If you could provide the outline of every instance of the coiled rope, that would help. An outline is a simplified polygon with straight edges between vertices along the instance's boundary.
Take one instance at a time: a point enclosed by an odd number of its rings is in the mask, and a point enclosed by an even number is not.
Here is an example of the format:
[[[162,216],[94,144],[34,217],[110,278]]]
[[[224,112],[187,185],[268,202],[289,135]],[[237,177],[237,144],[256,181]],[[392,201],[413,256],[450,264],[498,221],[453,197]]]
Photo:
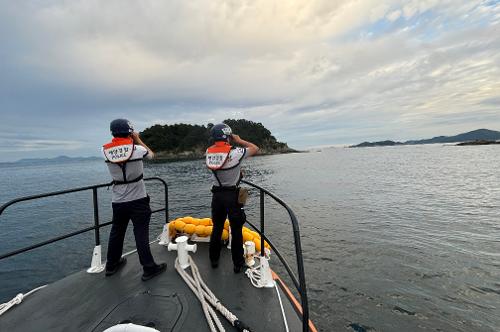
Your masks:
[[[262,261],[262,260],[266,260],[268,261],[271,259],[267,256],[255,256],[254,258],[257,263],[252,267],[246,268],[248,269],[244,272],[250,280],[252,285],[257,288],[261,288],[266,287],[267,281],[263,279],[261,271]]]
[[[16,305],[22,303],[23,299],[37,291],[47,286],[48,285],[43,285],[32,290],[25,294],[20,293],[16,295],[13,299],[8,302],[0,304],[0,316],[6,312],[11,308]]]
[[[251,332],[249,328],[244,324],[232,313],[225,307],[223,305],[204,282],[200,275],[199,270],[190,256],[187,257],[190,265],[192,276],[185,270],[180,267],[178,258],[176,259],[175,264],[176,270],[200,301],[208,324],[212,332],[224,332],[225,330],[214,309],[218,310],[229,322],[241,332]]]
[[[259,259],[259,264],[254,265],[253,267],[249,268],[245,271],[245,273],[250,280],[252,285],[257,288],[262,288],[266,285],[261,282],[262,276],[260,269],[260,259],[266,259],[265,257],[263,258],[259,256],[254,257]]]

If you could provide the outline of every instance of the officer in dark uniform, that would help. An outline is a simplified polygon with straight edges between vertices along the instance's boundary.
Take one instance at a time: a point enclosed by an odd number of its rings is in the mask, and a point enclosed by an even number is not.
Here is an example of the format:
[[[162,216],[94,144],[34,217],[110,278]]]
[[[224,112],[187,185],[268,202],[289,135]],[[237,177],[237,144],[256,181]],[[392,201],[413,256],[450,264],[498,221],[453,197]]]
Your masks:
[[[149,200],[143,179],[143,158],[153,158],[153,153],[142,141],[127,119],[115,119],[109,126],[113,137],[112,141],[103,146],[103,152],[110,174],[113,178],[112,201],[113,217],[108,246],[106,269],[106,276],[110,276],[116,273],[120,267],[126,263],[126,259],[122,255],[124,238],[129,221],[132,220],[135,240],[140,262],[143,267],[142,280],[146,281],[166,270],[166,264],[156,264],[151,253],[149,242],[149,227],[151,212]]]
[[[232,134],[232,130],[228,125],[221,123],[212,127],[211,131],[211,135],[215,143],[206,150],[206,163],[208,168],[212,171],[214,184],[211,190],[213,194],[211,203],[212,213],[213,228],[210,239],[209,257],[213,268],[217,268],[220,255],[222,232],[224,228],[224,223],[227,217],[231,227],[231,244],[232,258],[234,266],[234,272],[238,273],[242,271],[244,266],[242,228],[246,220],[246,218],[242,204],[238,203],[239,183],[242,177],[241,168],[241,164],[243,160],[256,154],[260,149],[254,144],[242,139],[237,135]],[[232,145],[241,146],[236,147]]]

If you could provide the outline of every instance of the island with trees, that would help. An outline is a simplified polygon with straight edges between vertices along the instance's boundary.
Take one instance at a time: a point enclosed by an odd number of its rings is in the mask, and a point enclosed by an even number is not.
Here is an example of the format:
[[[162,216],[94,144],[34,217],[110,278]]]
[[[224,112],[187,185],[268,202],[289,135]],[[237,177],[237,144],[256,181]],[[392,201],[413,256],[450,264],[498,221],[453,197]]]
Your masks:
[[[157,160],[162,161],[190,159],[198,159],[203,158],[207,147],[211,144],[210,139],[210,130],[213,124],[203,125],[181,124],[162,125],[156,124],[146,129],[140,133],[141,137],[146,144],[155,152]],[[229,119],[222,121],[231,127],[234,133],[239,135],[244,139],[252,142],[260,147],[260,154],[275,154],[297,152],[296,150],[289,148],[286,143],[279,142],[263,124],[243,119]]]

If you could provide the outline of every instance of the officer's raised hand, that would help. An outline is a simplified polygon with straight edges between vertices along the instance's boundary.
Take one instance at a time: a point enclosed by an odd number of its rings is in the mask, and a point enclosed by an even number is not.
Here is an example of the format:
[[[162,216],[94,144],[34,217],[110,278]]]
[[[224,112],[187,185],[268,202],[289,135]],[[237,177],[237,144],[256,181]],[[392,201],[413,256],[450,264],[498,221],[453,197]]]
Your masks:
[[[148,151],[148,157],[146,158],[150,159],[154,158],[155,154],[154,153],[141,139],[139,135],[139,133],[134,131],[135,132],[132,132],[131,136],[134,141],[135,144],[140,145],[147,149]]]
[[[256,154],[259,150],[259,148],[254,144],[250,142],[244,140],[239,137],[241,136],[234,134],[232,134],[231,137],[233,143],[244,147],[247,148],[247,156],[252,156]]]

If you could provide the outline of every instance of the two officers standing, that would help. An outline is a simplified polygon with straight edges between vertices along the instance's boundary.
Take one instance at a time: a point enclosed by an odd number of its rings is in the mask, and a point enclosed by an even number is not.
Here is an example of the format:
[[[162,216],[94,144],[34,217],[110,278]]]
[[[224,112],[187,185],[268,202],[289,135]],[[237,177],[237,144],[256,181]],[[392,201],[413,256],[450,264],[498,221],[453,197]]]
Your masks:
[[[150,148],[143,142],[129,121],[125,119],[116,119],[110,123],[110,130],[113,137],[111,141],[103,146],[103,153],[111,176],[113,180],[112,201],[113,217],[108,246],[106,269],[106,276],[110,276],[116,273],[126,262],[126,258],[122,256],[124,237],[130,220],[132,220],[135,240],[140,262],[143,268],[142,280],[146,281],[165,271],[166,263],[157,264],[152,256],[149,244],[149,226],[151,215],[150,202],[143,179],[143,158],[151,159],[154,155]],[[235,273],[241,272],[244,266],[242,228],[246,220],[243,205],[238,199],[240,191],[239,184],[242,178],[241,165],[246,158],[256,155],[259,149],[255,144],[244,140],[234,134],[228,125],[222,123],[211,127],[211,137],[215,143],[206,150],[206,165],[212,171],[213,179],[211,208],[212,212],[213,229],[210,239],[209,258],[213,269],[218,266],[220,254],[222,233],[226,217],[230,222],[232,237],[231,243],[233,264]]]

